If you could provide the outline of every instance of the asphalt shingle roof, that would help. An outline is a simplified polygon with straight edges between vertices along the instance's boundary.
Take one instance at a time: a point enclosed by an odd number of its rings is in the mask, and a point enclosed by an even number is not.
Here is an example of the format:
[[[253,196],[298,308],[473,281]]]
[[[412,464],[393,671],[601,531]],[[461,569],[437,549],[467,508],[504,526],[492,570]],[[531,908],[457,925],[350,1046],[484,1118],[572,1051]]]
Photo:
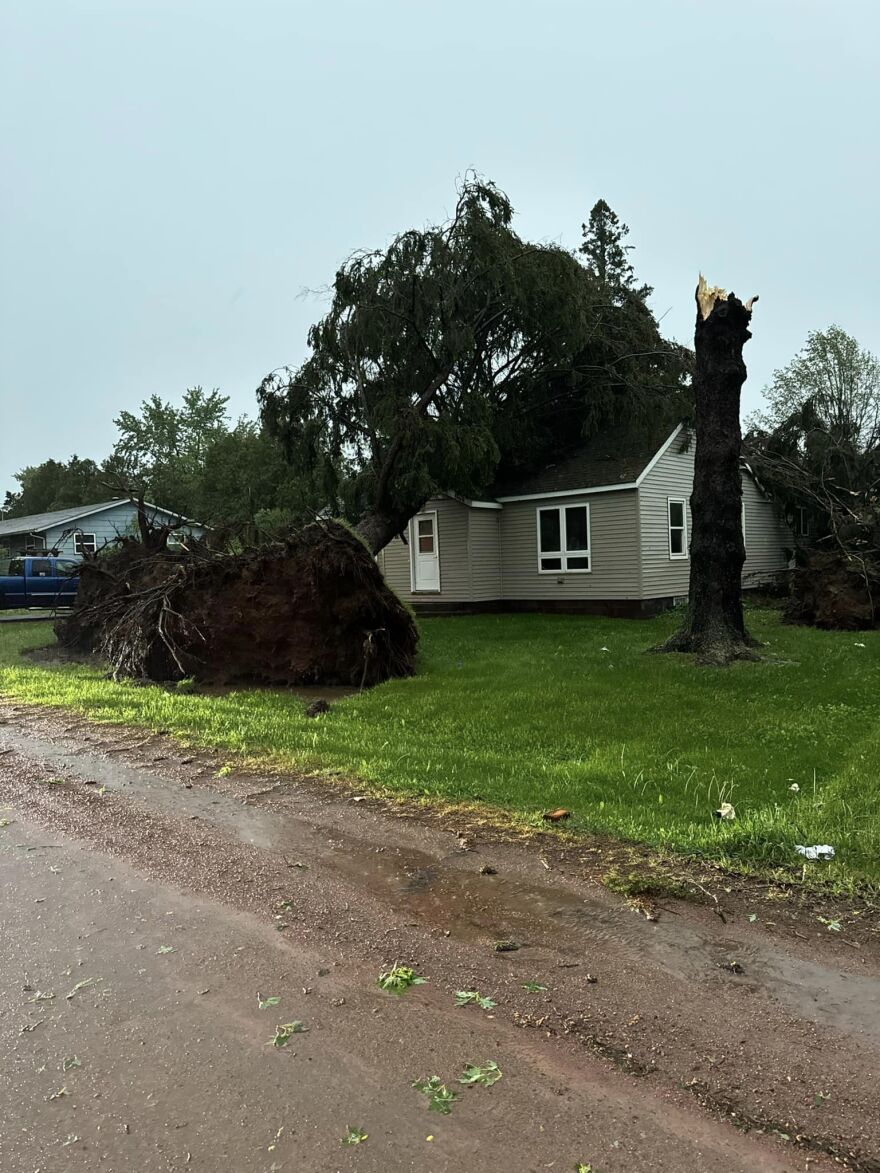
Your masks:
[[[0,522],[0,536],[38,532],[75,521],[81,517],[86,516],[125,502],[125,497],[101,503],[75,507],[38,514],[12,518]]]
[[[653,425],[625,428],[607,429],[556,462],[548,464],[542,469],[519,478],[513,478],[492,486],[492,494],[495,498],[570,491],[605,486],[629,485],[635,481],[675,429],[668,422],[661,426]]]

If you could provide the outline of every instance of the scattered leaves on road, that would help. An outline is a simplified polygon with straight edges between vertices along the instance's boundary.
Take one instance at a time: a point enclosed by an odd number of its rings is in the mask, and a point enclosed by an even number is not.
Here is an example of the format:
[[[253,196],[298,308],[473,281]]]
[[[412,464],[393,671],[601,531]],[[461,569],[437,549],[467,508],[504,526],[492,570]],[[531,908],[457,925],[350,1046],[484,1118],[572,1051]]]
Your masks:
[[[546,986],[536,981],[532,981],[521,984],[523,989],[530,993],[546,992],[547,988]]]
[[[30,1003],[35,1003],[43,1001],[50,1001],[56,998],[55,992],[45,992],[37,990],[34,996],[27,1000]]]
[[[480,1085],[481,1086],[490,1087],[502,1077],[502,1073],[496,1062],[489,1060],[482,1066],[470,1064],[466,1065],[462,1076],[458,1078],[459,1083],[468,1086]]]
[[[594,1173],[592,1164],[579,1162],[575,1166],[575,1173]]]
[[[281,1000],[279,996],[270,996],[265,998],[259,993],[257,994],[258,1002],[258,1006],[261,1011],[279,1004]]]
[[[65,1073],[75,1068],[79,1068],[83,1065],[76,1055],[63,1059],[61,1066],[61,1070]]]
[[[357,1145],[362,1143],[368,1139],[368,1134],[360,1129],[348,1126],[346,1134],[341,1140],[342,1145]]]
[[[66,1000],[70,1000],[74,998],[78,992],[93,985],[102,981],[102,978],[87,978],[77,983],[65,996]]]
[[[163,945],[156,950],[156,955],[164,955],[169,954],[175,952],[175,946]]]
[[[306,1032],[308,1028],[300,1021],[295,1021],[289,1023],[277,1025],[275,1036],[270,1042],[274,1047],[279,1048],[285,1047],[293,1035]]]
[[[380,988],[387,992],[397,995],[402,995],[409,987],[425,984],[426,979],[417,975],[411,967],[394,965],[391,969],[381,972],[377,981]]]
[[[478,991],[457,991],[455,994],[455,1003],[457,1007],[461,1007],[471,1004],[475,1004],[488,1011],[496,1008],[496,1002],[489,998],[481,996]]]
[[[516,951],[520,949],[519,943],[508,939],[498,940],[494,942],[494,951],[499,953]]]
[[[65,1086],[52,1093],[46,1097],[47,1103],[63,1097],[69,1095],[68,1089]]]
[[[452,1104],[458,1099],[457,1094],[440,1081],[440,1077],[435,1075],[427,1079],[414,1081],[412,1085],[414,1089],[428,1097],[428,1109],[446,1115],[451,1113]]]

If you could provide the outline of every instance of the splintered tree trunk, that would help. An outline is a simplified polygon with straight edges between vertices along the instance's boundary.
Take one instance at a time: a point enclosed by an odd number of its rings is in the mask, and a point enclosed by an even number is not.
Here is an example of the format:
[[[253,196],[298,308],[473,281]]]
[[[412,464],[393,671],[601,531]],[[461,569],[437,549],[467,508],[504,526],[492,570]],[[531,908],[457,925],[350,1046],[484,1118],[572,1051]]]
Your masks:
[[[758,659],[753,649],[757,645],[745,628],[742,604],[742,570],[745,559],[742,518],[740,395],[747,373],[741,350],[751,336],[749,329],[754,298],[745,303],[717,288],[708,288],[701,274],[696,293],[695,367],[696,439],[694,483],[691,500],[692,534],[690,553],[690,600],[687,618],[681,629],[656,651],[691,652],[710,663],[725,664],[734,659]]]

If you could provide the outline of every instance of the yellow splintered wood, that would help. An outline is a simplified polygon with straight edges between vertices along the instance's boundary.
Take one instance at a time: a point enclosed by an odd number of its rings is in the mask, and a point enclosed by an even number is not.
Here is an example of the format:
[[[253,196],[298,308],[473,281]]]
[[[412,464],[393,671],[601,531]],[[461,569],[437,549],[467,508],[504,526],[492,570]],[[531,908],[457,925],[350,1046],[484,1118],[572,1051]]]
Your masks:
[[[697,287],[696,296],[702,319],[706,320],[714,308],[716,300],[726,300],[728,296],[727,292],[721,287],[708,285],[702,273],[700,273]],[[744,303],[744,308],[751,313],[754,304],[758,299],[757,294]]]

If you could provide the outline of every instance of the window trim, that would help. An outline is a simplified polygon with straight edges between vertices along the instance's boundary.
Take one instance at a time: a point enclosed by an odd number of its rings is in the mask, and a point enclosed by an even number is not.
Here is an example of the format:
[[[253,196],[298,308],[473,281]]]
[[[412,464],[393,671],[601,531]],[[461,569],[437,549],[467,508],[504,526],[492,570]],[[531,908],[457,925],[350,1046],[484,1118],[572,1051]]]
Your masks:
[[[541,575],[591,574],[593,569],[592,561],[591,507],[588,502],[536,507],[536,527],[537,571]],[[586,509],[587,549],[569,551],[566,546],[565,512],[569,509]],[[559,515],[560,551],[544,551],[541,547],[541,516],[542,512],[555,512]],[[543,558],[559,557],[561,564],[559,569],[544,569],[541,564]],[[568,557],[587,558],[588,566],[584,568],[568,567]]]
[[[74,532],[74,554],[83,557],[86,553],[93,554],[97,552],[97,537],[95,532],[89,533],[78,530]],[[90,549],[86,550],[83,549],[83,543],[87,538],[90,542]]]
[[[811,512],[806,506],[797,506],[796,509],[797,514],[796,519],[796,536],[799,538],[808,538],[812,536],[812,517]]]
[[[687,560],[689,556],[688,533],[687,498],[667,497],[667,527],[668,555],[670,560]],[[682,526],[673,526],[671,520],[671,508],[672,504],[680,504],[682,508]],[[673,553],[672,541],[673,529],[682,531],[682,553]]]

